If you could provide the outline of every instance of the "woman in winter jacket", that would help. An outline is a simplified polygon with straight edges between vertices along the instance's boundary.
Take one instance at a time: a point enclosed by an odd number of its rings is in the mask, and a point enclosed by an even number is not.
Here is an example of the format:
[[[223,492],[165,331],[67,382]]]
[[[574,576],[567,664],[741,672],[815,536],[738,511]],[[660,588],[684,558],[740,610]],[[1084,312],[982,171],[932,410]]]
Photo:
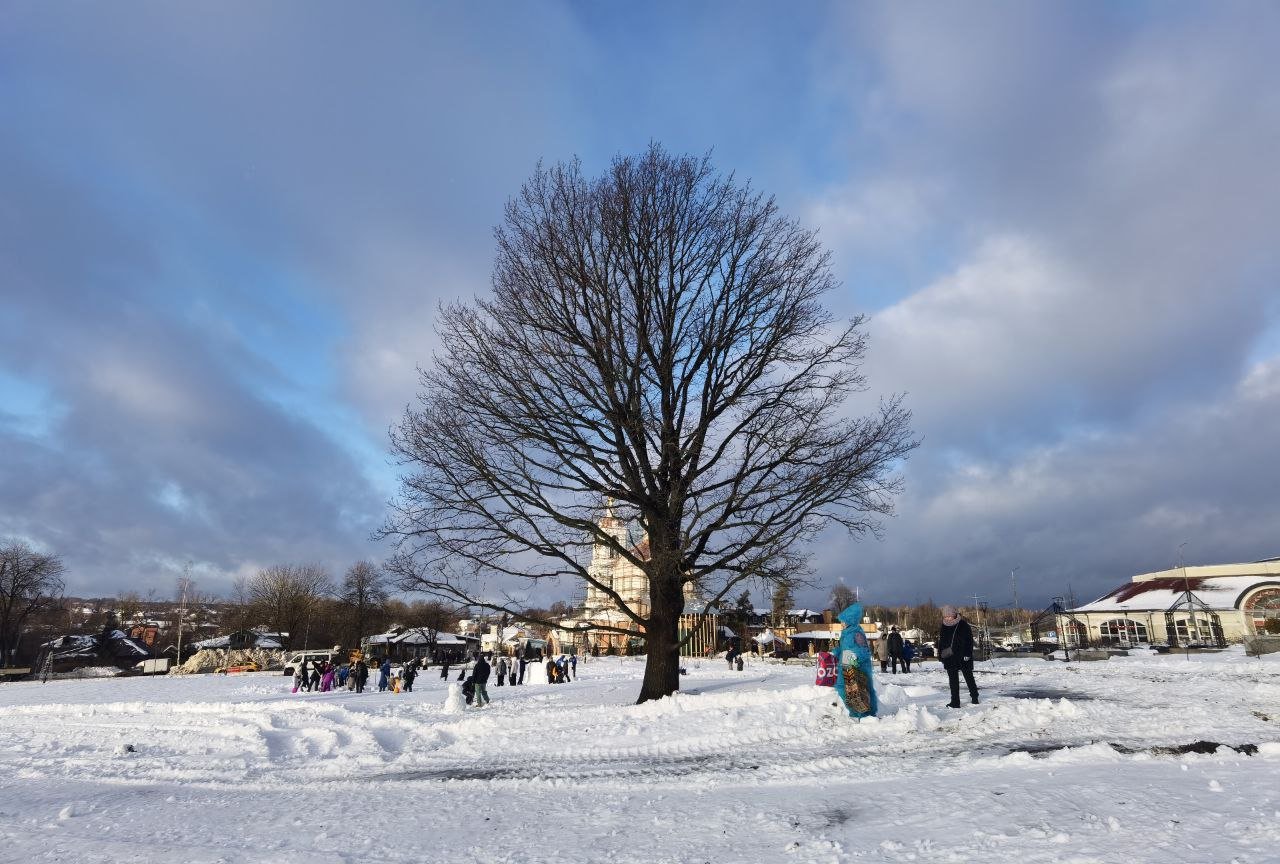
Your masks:
[[[943,611],[943,619],[937,642],[939,656],[948,675],[951,697],[948,707],[957,708],[962,707],[959,698],[959,676],[962,672],[973,704],[979,704],[978,691],[973,675],[973,655],[974,647],[972,631],[967,621],[961,617],[953,606],[944,606]]]

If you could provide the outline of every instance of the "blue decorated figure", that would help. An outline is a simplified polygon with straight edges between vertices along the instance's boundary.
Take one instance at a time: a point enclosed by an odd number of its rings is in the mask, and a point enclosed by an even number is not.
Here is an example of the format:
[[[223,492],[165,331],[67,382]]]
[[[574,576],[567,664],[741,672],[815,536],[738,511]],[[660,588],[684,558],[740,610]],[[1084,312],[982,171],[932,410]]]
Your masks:
[[[876,716],[878,704],[873,682],[872,657],[867,638],[861,626],[862,616],[862,607],[860,603],[854,603],[837,616],[844,626],[835,654],[838,661],[838,672],[835,688],[840,695],[850,716],[855,717]]]

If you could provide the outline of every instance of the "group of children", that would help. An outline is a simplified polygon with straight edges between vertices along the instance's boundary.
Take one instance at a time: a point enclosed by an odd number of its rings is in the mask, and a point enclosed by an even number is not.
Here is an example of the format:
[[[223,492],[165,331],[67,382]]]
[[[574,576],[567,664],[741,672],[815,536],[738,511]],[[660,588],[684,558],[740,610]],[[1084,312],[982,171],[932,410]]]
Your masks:
[[[292,692],[296,693],[300,690],[307,691],[326,692],[344,688],[362,693],[369,674],[369,669],[362,659],[347,665],[339,666],[328,660],[318,661],[305,660],[294,671]]]

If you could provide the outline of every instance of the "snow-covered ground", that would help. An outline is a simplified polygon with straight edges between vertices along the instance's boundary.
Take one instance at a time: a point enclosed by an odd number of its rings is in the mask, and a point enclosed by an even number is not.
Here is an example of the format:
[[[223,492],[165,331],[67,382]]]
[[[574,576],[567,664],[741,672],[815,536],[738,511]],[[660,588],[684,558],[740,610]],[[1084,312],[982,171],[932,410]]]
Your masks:
[[[409,694],[291,694],[289,679],[273,673],[0,684],[0,861],[131,862],[661,862],[1257,862],[1280,861],[1280,655],[1249,659],[1238,649],[1197,656],[1135,656],[1085,664],[1002,658],[979,666],[982,705],[948,710],[945,673],[930,663],[909,675],[879,677],[882,717],[853,722],[834,705],[832,691],[811,686],[813,668],[755,663],[739,674],[717,661],[690,661],[683,694],[636,707],[642,663],[611,658],[579,663],[580,679],[568,685],[490,688],[492,708],[449,711],[446,683],[432,669]],[[1215,753],[1179,752],[1198,741],[1220,744]]]

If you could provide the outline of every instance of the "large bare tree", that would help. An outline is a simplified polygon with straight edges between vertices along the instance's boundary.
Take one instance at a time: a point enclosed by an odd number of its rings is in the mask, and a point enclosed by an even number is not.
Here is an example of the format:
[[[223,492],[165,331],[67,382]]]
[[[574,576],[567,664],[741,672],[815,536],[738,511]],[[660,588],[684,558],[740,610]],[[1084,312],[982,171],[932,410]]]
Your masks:
[[[32,617],[54,608],[60,603],[64,588],[62,577],[65,568],[57,555],[35,552],[24,542],[12,541],[0,546],[0,666],[8,665],[16,650],[23,627]]]
[[[325,569],[317,565],[276,565],[264,569],[250,577],[238,591],[243,594],[252,613],[277,631],[288,634],[289,647],[307,647],[311,621],[318,615],[322,601],[333,593],[333,585]]]
[[[363,637],[371,635],[370,626],[375,620],[381,624],[388,598],[383,572],[380,567],[370,561],[359,561],[346,571],[338,593],[338,604],[342,618],[341,630],[346,636],[348,644],[359,645]]]
[[[679,687],[679,625],[688,585],[713,604],[744,580],[793,580],[804,571],[806,541],[834,521],[856,535],[877,531],[878,517],[891,512],[899,463],[913,447],[908,414],[896,396],[862,419],[842,415],[844,398],[866,386],[858,367],[866,349],[861,317],[838,323],[821,302],[835,284],[827,254],[813,233],[781,215],[772,199],[715,172],[707,158],[675,156],[654,145],[637,157],[618,157],[601,178],[586,178],[577,162],[539,169],[508,206],[497,239],[492,297],[442,308],[438,328],[443,350],[422,374],[419,399],[392,434],[392,447],[408,471],[383,532],[399,544],[392,564],[403,585],[478,608],[519,615],[519,605],[501,589],[510,578],[585,580],[613,599],[646,640],[647,666],[639,701],[666,696]],[[647,574],[650,596],[632,606],[589,570],[592,544],[602,544]],[[621,541],[597,524],[607,501],[614,515],[644,530],[647,546]]]

